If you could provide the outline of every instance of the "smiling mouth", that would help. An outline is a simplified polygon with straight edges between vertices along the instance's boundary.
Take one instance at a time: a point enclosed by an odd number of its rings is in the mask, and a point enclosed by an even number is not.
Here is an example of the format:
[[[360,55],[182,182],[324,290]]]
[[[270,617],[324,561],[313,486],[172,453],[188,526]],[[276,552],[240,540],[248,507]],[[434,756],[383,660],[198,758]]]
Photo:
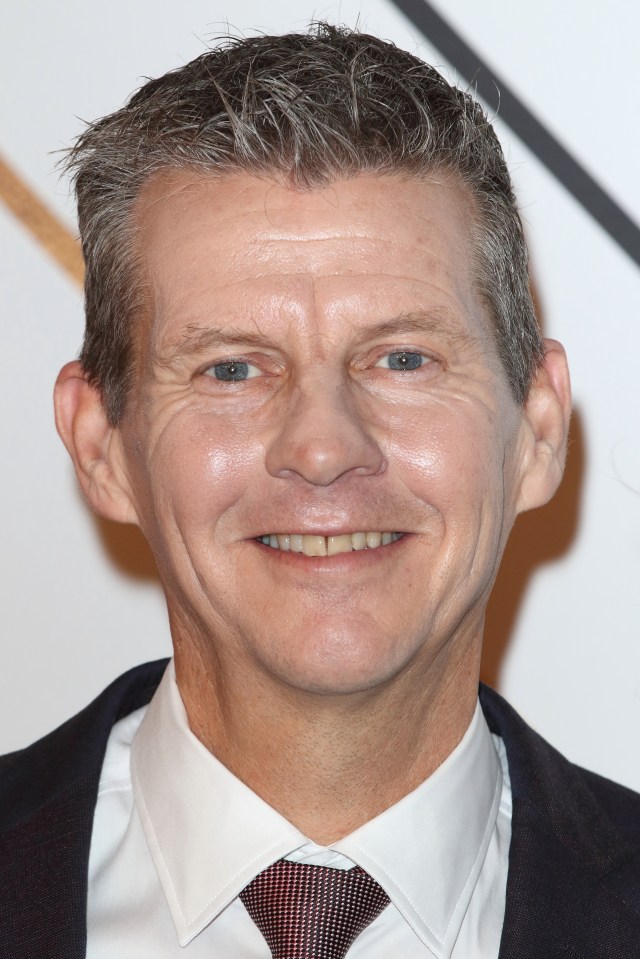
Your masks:
[[[312,557],[332,556],[353,551],[370,550],[389,545],[399,539],[403,534],[399,532],[356,532],[351,534],[328,536],[301,534],[270,534],[257,537],[258,542],[273,549],[288,552],[300,553]]]

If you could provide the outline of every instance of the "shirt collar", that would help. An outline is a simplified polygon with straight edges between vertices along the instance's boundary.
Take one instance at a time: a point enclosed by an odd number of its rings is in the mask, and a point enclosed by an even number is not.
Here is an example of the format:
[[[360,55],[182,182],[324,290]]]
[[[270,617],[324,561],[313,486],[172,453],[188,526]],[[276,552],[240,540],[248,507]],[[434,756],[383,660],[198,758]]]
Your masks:
[[[308,843],[305,836],[222,765],[191,733],[171,663],[146,713],[132,744],[132,781],[136,806],[181,945],[186,945],[221,912],[262,869]],[[461,743],[430,778],[396,804],[330,847],[367,870],[380,884],[420,938],[437,956],[451,953],[484,860],[499,807],[502,777],[496,751],[479,705]]]
[[[459,745],[429,778],[398,802],[332,846],[368,871],[380,884],[423,942],[438,956],[450,956],[483,865],[500,806],[503,780],[499,759],[483,713],[478,703],[471,723]]]

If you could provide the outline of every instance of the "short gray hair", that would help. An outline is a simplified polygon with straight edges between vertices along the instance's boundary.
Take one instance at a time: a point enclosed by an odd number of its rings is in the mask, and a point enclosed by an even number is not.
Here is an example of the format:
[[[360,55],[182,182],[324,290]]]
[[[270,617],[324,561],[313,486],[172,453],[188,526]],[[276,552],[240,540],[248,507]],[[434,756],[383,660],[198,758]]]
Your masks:
[[[74,178],[86,272],[86,331],[80,358],[89,380],[99,388],[111,423],[116,426],[125,411],[135,360],[135,319],[144,302],[132,213],[142,186],[155,174],[168,169],[190,169],[217,176],[237,172],[277,177],[296,187],[309,189],[362,173],[424,177],[436,171],[454,175],[470,188],[476,204],[474,235],[476,285],[494,321],[497,348],[516,402],[523,403],[544,352],[529,288],[527,249],[508,171],[498,139],[481,107],[470,95],[450,85],[435,69],[409,53],[372,36],[320,23],[305,34],[227,38],[191,62],[144,85],[122,109],[88,126],[69,152],[66,165]]]

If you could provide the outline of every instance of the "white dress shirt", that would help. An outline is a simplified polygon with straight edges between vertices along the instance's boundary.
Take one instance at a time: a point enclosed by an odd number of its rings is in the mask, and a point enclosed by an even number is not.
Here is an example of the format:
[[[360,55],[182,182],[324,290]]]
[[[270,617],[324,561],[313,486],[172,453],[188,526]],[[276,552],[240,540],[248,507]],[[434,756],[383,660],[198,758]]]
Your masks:
[[[383,813],[327,848],[315,845],[222,765],[191,733],[171,663],[150,705],[123,719],[112,729],[103,766],[93,830],[89,867],[88,959],[270,959],[270,950],[237,895],[262,870],[281,857],[346,869],[358,863],[382,885],[391,901],[378,918],[360,934],[349,951],[349,959],[429,959],[497,959],[504,914],[511,822],[511,795],[503,741],[490,734],[479,705],[461,743],[431,777]]]

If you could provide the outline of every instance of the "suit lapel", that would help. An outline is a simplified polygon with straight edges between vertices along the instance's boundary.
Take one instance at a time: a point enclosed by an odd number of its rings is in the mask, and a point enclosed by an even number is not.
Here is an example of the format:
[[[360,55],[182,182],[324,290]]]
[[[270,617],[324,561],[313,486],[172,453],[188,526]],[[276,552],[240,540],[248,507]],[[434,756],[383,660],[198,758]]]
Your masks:
[[[634,794],[572,765],[532,731],[497,694],[483,687],[480,698],[491,729],[502,736],[506,746],[512,787],[513,811],[506,907],[499,959],[583,959],[598,957],[627,959],[640,953],[640,880],[637,855],[637,827],[625,836],[614,822],[624,822],[628,816],[640,818],[640,802]]]
[[[167,661],[159,661],[130,671],[110,686],[86,709],[57,730],[27,749],[0,759],[0,881],[0,956],[12,959],[86,959],[87,872],[95,806],[105,748],[112,726],[121,718],[149,701],[164,671]]]

